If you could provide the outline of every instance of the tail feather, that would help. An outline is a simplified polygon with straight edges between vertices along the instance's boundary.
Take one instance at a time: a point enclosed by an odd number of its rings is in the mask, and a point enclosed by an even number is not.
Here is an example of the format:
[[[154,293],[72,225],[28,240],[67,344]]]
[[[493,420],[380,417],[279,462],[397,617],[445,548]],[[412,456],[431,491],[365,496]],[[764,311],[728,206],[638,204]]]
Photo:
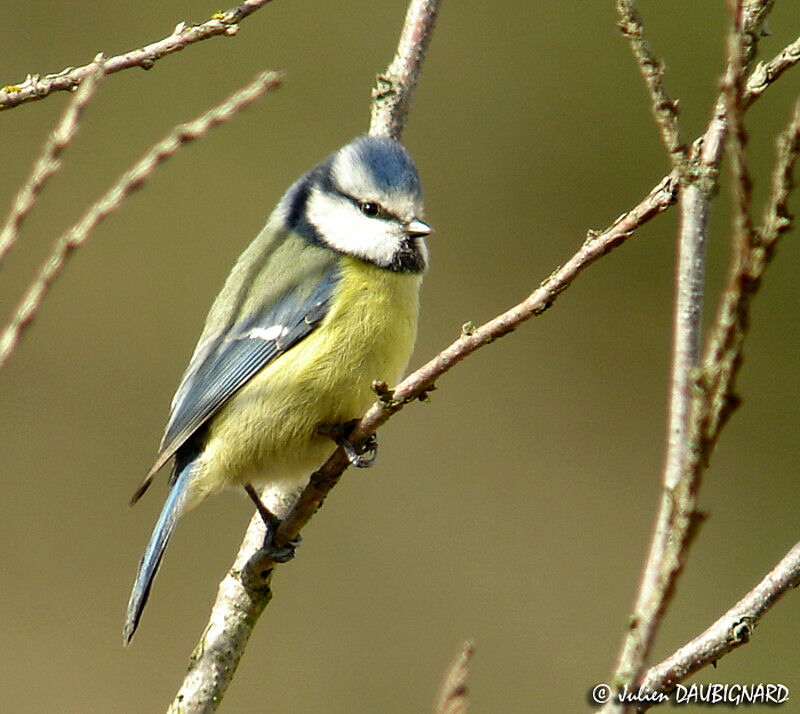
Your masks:
[[[123,632],[124,644],[128,644],[136,630],[143,610],[146,604],[152,583],[157,572],[164,552],[184,505],[190,480],[191,464],[186,464],[172,486],[143,556],[140,561],[136,579],[129,600]]]

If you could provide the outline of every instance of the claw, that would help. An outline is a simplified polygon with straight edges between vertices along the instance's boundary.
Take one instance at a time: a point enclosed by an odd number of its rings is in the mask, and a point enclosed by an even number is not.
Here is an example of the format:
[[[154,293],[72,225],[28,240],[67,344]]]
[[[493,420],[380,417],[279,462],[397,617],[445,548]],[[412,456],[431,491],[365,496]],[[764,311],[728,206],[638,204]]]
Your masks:
[[[371,434],[363,445],[360,453],[348,438],[358,420],[353,420],[344,424],[324,425],[319,427],[318,432],[322,435],[330,437],[336,444],[342,448],[351,464],[358,468],[368,468],[374,464],[377,456],[378,446],[377,434]]]
[[[267,525],[264,540],[262,545],[262,549],[273,562],[280,563],[286,563],[294,558],[297,546],[302,542],[302,536],[299,534],[283,547],[279,548],[274,544],[274,536],[280,524],[280,520],[276,519],[271,524]]]
[[[359,468],[367,468],[372,466],[376,461],[378,449],[378,444],[377,435],[373,433],[369,437],[365,443],[361,454],[356,453],[352,443],[345,439],[339,444],[345,451],[352,465]]]

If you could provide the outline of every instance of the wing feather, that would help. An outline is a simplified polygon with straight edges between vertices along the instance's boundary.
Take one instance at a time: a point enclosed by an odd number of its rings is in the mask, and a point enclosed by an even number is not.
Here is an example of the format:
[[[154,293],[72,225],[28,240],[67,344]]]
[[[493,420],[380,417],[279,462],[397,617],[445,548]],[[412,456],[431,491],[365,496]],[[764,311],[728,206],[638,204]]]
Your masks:
[[[282,297],[251,317],[232,325],[228,331],[209,339],[207,345],[201,349],[185,374],[173,400],[167,425],[157,458],[142,485],[132,498],[132,504],[144,493],[156,472],[169,460],[188,439],[221,409],[223,405],[262,369],[313,331],[325,317],[339,274],[335,265],[328,268],[310,291],[305,286],[296,286],[286,291]]]

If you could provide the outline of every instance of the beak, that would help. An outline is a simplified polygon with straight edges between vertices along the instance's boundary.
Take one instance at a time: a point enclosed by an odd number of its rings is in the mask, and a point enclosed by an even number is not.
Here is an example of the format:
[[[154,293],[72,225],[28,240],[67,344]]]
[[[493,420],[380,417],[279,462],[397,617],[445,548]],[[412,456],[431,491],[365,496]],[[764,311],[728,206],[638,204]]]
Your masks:
[[[416,218],[413,218],[406,226],[406,231],[409,237],[423,237],[429,235],[433,230],[431,226]]]

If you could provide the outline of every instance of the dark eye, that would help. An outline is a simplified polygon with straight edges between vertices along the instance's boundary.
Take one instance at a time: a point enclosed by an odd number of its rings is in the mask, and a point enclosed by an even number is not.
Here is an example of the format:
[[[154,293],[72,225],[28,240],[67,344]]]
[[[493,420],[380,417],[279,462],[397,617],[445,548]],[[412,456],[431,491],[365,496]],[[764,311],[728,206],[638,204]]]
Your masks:
[[[382,211],[378,203],[368,201],[359,203],[359,208],[363,214],[369,217],[377,217]]]

